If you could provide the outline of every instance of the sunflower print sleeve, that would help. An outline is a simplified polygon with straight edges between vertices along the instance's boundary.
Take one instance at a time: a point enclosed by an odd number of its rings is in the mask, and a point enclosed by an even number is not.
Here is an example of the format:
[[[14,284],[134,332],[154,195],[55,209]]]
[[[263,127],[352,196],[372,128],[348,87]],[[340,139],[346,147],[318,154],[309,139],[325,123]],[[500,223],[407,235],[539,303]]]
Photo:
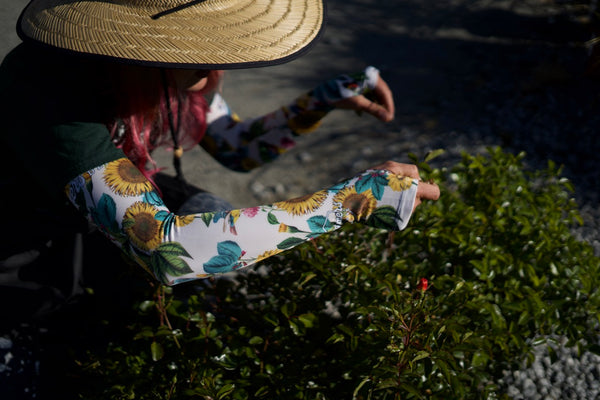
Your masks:
[[[399,230],[405,227],[411,215],[417,188],[417,180],[392,174],[384,170],[369,170],[330,188],[297,198],[268,205],[220,212],[185,215],[177,215],[169,211],[150,183],[127,158],[121,158],[91,170],[77,177],[66,186],[66,194],[71,202],[129,257],[165,284],[172,284],[236,270],[250,265],[303,243],[322,234],[334,231],[345,223],[359,222],[382,229]]]
[[[379,78],[379,71],[371,66],[359,73],[339,76],[323,83],[307,93],[299,97],[291,104],[261,117],[241,121],[231,110],[223,98],[217,93],[213,99],[207,116],[208,128],[201,145],[216,159],[229,168],[239,171],[248,171],[275,159],[281,154],[295,146],[295,136],[311,132],[318,128],[322,119],[334,108],[333,104],[337,101],[365,93],[374,88]]]

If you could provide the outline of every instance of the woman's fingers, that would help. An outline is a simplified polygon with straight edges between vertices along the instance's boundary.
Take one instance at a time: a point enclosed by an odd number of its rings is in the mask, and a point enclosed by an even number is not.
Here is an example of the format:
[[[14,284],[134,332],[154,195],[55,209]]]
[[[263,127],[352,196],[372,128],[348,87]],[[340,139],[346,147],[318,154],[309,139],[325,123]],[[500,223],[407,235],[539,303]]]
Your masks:
[[[440,190],[438,185],[436,184],[423,182],[419,182],[416,196],[415,203],[413,210],[424,200],[438,200],[440,196]]]
[[[392,161],[387,161],[373,168],[376,169],[386,170],[398,175],[410,177],[416,179],[420,179],[418,168],[415,164],[408,164],[400,163]]]
[[[392,161],[388,161],[373,168],[376,169],[386,170],[397,175],[404,176],[419,180],[415,202],[413,210],[424,200],[438,200],[440,196],[440,190],[438,184],[424,182],[420,181],[419,171],[417,166],[413,164],[405,164]]]
[[[383,122],[389,122],[393,120],[395,115],[395,107],[392,93],[387,83],[379,76],[376,86],[371,93],[371,95],[363,96],[357,96],[357,102],[360,111],[367,112]]]
[[[392,92],[386,82],[381,78],[379,78],[376,86],[368,97],[364,95],[358,95],[337,101],[334,104],[336,108],[354,110],[358,112],[365,112],[384,122],[389,122],[394,119],[395,109]]]
[[[335,103],[335,107],[341,109],[349,109],[359,112],[365,112],[372,115],[381,121],[388,122],[393,119],[393,113],[391,113],[383,106],[367,98],[363,95],[358,95],[352,97],[340,100]]]
[[[438,200],[440,196],[440,190],[438,184],[433,183],[420,182],[418,188],[417,192],[417,196],[421,199],[426,200]]]
[[[388,122],[394,119],[395,111],[395,107],[392,92],[387,83],[380,77],[374,90],[377,99],[378,105],[383,108],[386,112],[386,119],[381,119]]]

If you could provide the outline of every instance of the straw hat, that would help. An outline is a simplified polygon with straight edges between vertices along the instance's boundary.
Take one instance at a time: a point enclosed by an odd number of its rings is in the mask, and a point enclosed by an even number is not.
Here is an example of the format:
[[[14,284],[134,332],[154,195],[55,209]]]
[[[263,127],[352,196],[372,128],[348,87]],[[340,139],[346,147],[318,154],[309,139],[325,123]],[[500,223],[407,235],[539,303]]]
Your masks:
[[[20,16],[17,29],[20,37],[25,41],[30,40],[74,52],[120,60],[142,65],[165,67],[225,69],[269,65],[283,63],[301,54],[313,44],[320,34],[324,20],[324,5],[322,0],[32,0]]]

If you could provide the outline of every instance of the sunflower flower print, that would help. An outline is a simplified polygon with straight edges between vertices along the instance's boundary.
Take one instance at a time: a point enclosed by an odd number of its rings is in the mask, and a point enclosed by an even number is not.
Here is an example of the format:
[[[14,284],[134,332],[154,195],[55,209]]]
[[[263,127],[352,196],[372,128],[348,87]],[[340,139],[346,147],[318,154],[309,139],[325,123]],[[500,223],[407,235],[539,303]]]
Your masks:
[[[284,201],[274,203],[274,206],[278,208],[286,211],[291,215],[297,216],[309,214],[313,212],[319,208],[327,198],[328,194],[327,190],[322,190],[315,193]]]
[[[276,255],[281,253],[284,250],[277,249],[273,249],[275,250],[267,250],[259,255],[257,257],[255,261],[255,262],[259,262],[264,260],[268,258]]]
[[[187,215],[183,216],[175,215],[174,222],[175,222],[175,226],[179,227],[183,227],[188,225],[192,223],[196,216],[192,215]]]
[[[161,227],[161,222],[156,217],[159,211],[155,206],[142,202],[136,202],[126,210],[122,225],[125,232],[130,239],[134,246],[143,251],[149,251],[154,250],[158,247],[162,240],[163,234]]]
[[[389,187],[393,190],[398,192],[406,190],[410,188],[413,183],[413,179],[409,177],[393,174],[389,174],[387,177]]]
[[[151,191],[153,188],[150,182],[128,158],[122,158],[109,163],[108,163],[104,172],[104,182],[116,193],[123,196],[132,196],[139,195],[143,193]]]
[[[345,215],[346,220],[350,222],[360,221],[368,218],[377,206],[377,200],[373,195],[371,189],[358,193],[354,184],[341,190],[334,196],[333,201],[341,206],[343,210],[347,210],[351,212]]]

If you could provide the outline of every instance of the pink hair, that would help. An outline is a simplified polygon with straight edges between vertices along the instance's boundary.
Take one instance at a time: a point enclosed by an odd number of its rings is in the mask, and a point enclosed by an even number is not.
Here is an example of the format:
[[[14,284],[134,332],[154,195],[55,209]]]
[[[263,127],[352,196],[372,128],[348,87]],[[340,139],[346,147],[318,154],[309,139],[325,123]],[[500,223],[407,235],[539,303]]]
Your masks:
[[[160,71],[148,69],[139,71],[133,71],[125,69],[121,77],[119,95],[124,96],[119,99],[117,109],[118,120],[109,123],[109,129],[114,142],[148,179],[152,180],[152,176],[160,171],[151,156],[152,150],[164,145],[173,146],[173,141],[170,129],[168,104],[170,107],[174,125],[178,133],[177,139],[179,146],[187,150],[199,143],[203,138],[206,128],[206,113],[208,109],[208,104],[204,96],[217,88],[223,72],[215,70],[209,73],[207,86],[200,91],[182,91],[169,84],[167,95],[161,82]],[[148,169],[148,163],[152,164],[152,168]]]

